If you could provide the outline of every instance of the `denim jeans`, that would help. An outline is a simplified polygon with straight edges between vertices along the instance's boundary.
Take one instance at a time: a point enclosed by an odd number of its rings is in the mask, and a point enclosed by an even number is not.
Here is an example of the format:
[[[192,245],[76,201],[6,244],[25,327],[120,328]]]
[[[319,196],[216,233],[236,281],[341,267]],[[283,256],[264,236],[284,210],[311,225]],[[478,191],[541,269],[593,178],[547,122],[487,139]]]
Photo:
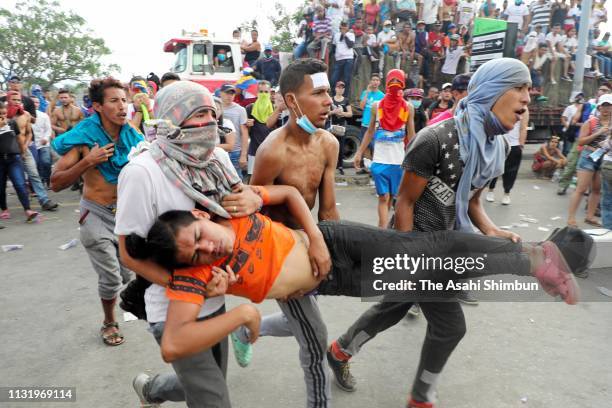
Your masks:
[[[612,229],[612,180],[608,182],[606,178],[602,174],[601,181],[601,207],[602,223],[604,228],[608,229]]]
[[[230,161],[231,159],[232,164],[241,180],[243,179],[243,172],[241,168],[240,169],[239,161],[241,152],[239,151],[234,151],[229,153]]]
[[[7,206],[6,193],[7,179],[9,177],[17,193],[20,202],[24,210],[29,210],[30,206],[29,197],[25,182],[23,163],[19,154],[10,154],[8,155],[0,155],[0,209],[5,210],[9,207]]]
[[[39,176],[42,180],[44,184],[48,186],[50,183],[51,168],[52,162],[50,149],[49,145],[38,149],[38,162],[37,160]]]
[[[296,59],[302,58],[302,56],[306,53],[308,44],[305,41],[295,47],[293,54],[295,60]]]
[[[29,149],[27,149],[23,157],[22,157],[25,170],[31,185],[39,201],[40,205],[43,205],[49,201],[46,189],[42,182],[38,172],[36,163],[34,157]]]
[[[352,58],[350,59],[340,60],[335,62],[333,67],[333,71],[331,77],[331,83],[332,89],[335,89],[335,85],[338,80],[342,80],[345,84],[345,89],[344,96],[348,98],[350,93],[350,86],[354,60]]]

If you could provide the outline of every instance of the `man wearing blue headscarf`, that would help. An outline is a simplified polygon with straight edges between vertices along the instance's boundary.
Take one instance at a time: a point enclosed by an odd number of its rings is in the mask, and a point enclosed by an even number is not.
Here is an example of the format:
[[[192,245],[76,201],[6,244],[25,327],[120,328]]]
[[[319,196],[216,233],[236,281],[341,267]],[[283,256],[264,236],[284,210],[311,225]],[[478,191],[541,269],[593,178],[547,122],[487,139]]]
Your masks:
[[[457,105],[454,117],[421,130],[409,146],[402,166],[405,171],[399,190],[395,213],[394,228],[400,231],[438,231],[455,229],[474,232],[474,225],[485,235],[507,238],[518,244],[520,237],[512,232],[501,230],[491,222],[480,203],[480,193],[491,179],[502,174],[508,148],[502,135],[508,132],[521,117],[530,101],[528,90],[531,85],[529,70],[523,63],[515,59],[502,58],[484,63],[472,77],[468,86],[468,96]],[[428,302],[420,305],[429,323],[421,354],[420,362],[407,408],[433,408],[436,384],[446,361],[465,333],[465,321],[460,304],[456,302]],[[356,354],[364,344],[379,333],[400,322],[414,302],[381,302],[368,309],[332,346],[330,351],[338,350],[350,358]],[[344,374],[336,380],[348,389],[354,389],[355,381],[350,373],[347,360],[345,369],[336,371]]]

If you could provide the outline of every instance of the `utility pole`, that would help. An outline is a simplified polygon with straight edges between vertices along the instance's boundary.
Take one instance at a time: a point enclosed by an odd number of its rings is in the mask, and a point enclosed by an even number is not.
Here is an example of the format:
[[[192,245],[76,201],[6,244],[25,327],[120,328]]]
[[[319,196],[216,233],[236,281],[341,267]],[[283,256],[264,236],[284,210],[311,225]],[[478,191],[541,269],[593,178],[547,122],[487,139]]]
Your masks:
[[[590,19],[592,8],[592,0],[583,0],[582,5],[580,19],[580,24],[578,38],[578,46],[576,54],[576,59],[574,79],[573,83],[572,94],[583,91],[584,73],[586,52],[589,40]]]

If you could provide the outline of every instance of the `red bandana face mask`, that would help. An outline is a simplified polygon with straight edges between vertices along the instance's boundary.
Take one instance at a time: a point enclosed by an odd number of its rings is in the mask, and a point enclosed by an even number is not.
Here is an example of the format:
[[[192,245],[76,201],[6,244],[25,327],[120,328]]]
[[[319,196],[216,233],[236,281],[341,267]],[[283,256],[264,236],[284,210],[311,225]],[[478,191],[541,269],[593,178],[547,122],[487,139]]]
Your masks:
[[[406,103],[403,98],[403,89],[405,82],[405,75],[403,71],[398,69],[393,69],[387,74],[386,93],[384,97],[379,104],[379,112],[380,124],[383,129],[390,131],[395,131],[401,129],[407,121],[408,112]],[[390,83],[394,78],[397,82]]]

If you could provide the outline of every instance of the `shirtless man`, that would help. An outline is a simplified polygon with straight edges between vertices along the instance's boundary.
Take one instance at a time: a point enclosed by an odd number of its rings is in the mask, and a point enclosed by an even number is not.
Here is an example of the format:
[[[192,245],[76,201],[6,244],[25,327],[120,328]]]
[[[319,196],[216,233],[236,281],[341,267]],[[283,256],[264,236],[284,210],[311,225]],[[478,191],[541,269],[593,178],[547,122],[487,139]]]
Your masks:
[[[256,185],[284,184],[297,188],[311,210],[314,206],[318,192],[319,198],[318,220],[339,220],[339,215],[336,207],[335,186],[335,171],[339,148],[338,140],[330,133],[322,129],[329,114],[332,101],[329,95],[330,86],[326,73],[327,67],[323,62],[313,59],[302,59],[294,62],[283,70],[280,80],[280,90],[290,114],[288,123],[270,134],[258,149],[251,184]],[[330,384],[325,351],[327,346],[327,329],[323,322],[314,296],[306,296],[278,303],[283,313],[264,317],[262,321],[262,335],[276,335],[290,331],[299,343],[301,364],[304,370],[307,392],[307,407],[328,407],[330,398]],[[329,254],[314,256],[311,252],[311,262],[314,274],[322,280],[330,270]],[[283,206],[271,207],[268,213],[274,220],[295,227],[300,227]]]
[[[144,138],[126,122],[127,102],[126,92],[120,81],[110,78],[92,80],[89,89],[89,94],[95,113],[72,130],[61,135],[52,141],[52,147],[62,156],[51,177],[51,188],[57,192],[69,187],[82,177],[84,185],[79,221],[81,242],[86,249],[93,267],[98,274],[98,289],[104,313],[104,320],[100,335],[106,345],[114,346],[124,343],[124,338],[115,319],[114,310],[117,295],[123,284],[130,280],[131,272],[120,264],[118,253],[118,240],[114,233],[115,215],[117,196],[117,180],[122,167],[128,162],[127,153]],[[68,92],[61,95],[69,98]]]
[[[70,130],[79,122],[84,119],[84,115],[80,109],[72,103],[72,99],[68,90],[64,89],[60,89],[58,92],[58,99],[62,105],[61,107],[56,107],[53,111],[51,120],[53,129],[57,135],[64,133]]]

